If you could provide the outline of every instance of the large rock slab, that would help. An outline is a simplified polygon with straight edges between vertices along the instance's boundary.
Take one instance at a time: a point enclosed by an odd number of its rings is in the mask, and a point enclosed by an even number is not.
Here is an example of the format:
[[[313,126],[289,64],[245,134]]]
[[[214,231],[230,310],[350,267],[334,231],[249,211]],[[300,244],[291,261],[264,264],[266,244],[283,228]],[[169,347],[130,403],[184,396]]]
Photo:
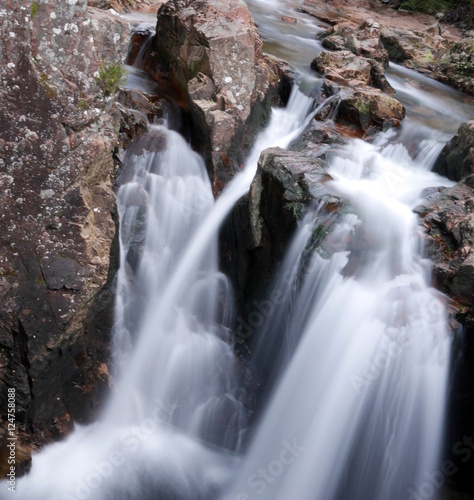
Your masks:
[[[381,40],[388,52],[391,61],[401,63],[410,68],[423,73],[437,80],[450,85],[468,94],[474,94],[474,38],[466,36],[463,40],[456,42],[445,39],[438,30],[422,31],[390,27],[383,27],[381,31]]]
[[[128,25],[121,18],[86,6],[86,0],[64,2],[59,0],[39,1],[29,5],[13,0],[6,0],[0,10],[2,26],[0,60],[0,187],[0,409],[5,417],[7,387],[16,387],[17,421],[21,429],[40,443],[65,434],[76,421],[86,421],[99,403],[101,391],[108,386],[108,372],[104,361],[107,357],[107,342],[110,329],[113,294],[108,286],[113,275],[114,264],[110,261],[116,229],[114,217],[115,198],[113,183],[114,166],[112,158],[121,117],[113,105],[113,94],[120,78],[120,63],[126,52],[129,36]]]
[[[271,105],[278,102],[278,72],[274,62],[263,56],[262,43],[244,0],[231,0],[227,2],[216,0],[172,0],[158,10],[158,21],[154,49],[169,67],[174,85],[181,93],[189,108],[194,126],[198,134],[198,142],[205,157],[215,193],[219,192],[230,179],[241,167],[245,152],[252,143],[256,132],[269,112]]]
[[[470,95],[474,95],[474,36],[465,37],[462,41],[452,44],[448,53],[443,55],[439,63],[438,80],[442,81],[449,84]]]
[[[223,229],[222,242],[223,265],[233,282],[239,310],[244,317],[251,307],[252,301],[263,299],[276,269],[276,265],[284,256],[291,238],[303,218],[308,206],[313,203],[320,205],[318,224],[322,226],[333,219],[333,213],[341,203],[325,185],[331,178],[325,168],[325,162],[318,158],[312,158],[301,152],[289,151],[278,148],[271,148],[262,152],[259,162],[257,172],[250,189],[249,195],[240,200]]]

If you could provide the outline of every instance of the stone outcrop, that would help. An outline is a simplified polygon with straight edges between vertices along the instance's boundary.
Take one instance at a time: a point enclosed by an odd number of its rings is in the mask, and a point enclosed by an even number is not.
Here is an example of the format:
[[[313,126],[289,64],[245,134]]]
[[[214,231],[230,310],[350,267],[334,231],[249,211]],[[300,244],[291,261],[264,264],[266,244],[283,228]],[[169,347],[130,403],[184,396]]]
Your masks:
[[[448,53],[443,56],[439,63],[439,71],[438,80],[443,81],[468,94],[474,95],[474,36],[466,37],[461,41],[452,45]]]
[[[349,85],[353,86],[355,80],[380,89],[387,93],[394,93],[393,89],[386,78],[384,69],[388,66],[389,56],[381,41],[381,34],[380,25],[370,18],[358,26],[351,22],[346,21],[331,27],[326,31],[319,34],[323,47],[336,51],[343,51],[330,55],[322,55],[323,58],[329,58],[333,59],[332,63],[337,69],[335,76],[349,80]],[[348,72],[348,66],[357,71],[352,75],[338,75],[341,71]],[[316,60],[312,62],[316,67],[325,62]],[[353,54],[358,58],[350,57],[347,51]],[[319,71],[325,71],[312,66]],[[361,67],[358,71],[357,66]],[[329,54],[324,52],[321,54]]]
[[[474,120],[461,126],[456,136],[444,148],[435,165],[435,170],[441,174],[460,182],[453,187],[432,193],[423,204],[415,210],[420,216],[427,238],[426,253],[434,264],[434,276],[436,285],[452,299],[452,307],[460,323],[466,327],[472,348],[474,348],[474,155]]]
[[[459,181],[463,178],[474,173],[474,119],[461,125],[456,136],[446,144],[436,162],[433,169],[434,171],[455,181]]]
[[[349,21],[343,21],[318,35],[324,48],[336,51],[349,51],[356,55],[367,58],[372,63],[372,72],[381,76],[384,86],[374,85],[386,91],[392,90],[385,78],[383,68],[388,66],[389,59],[397,63],[401,63],[412,69],[422,72],[438,80],[449,84],[469,94],[474,92],[474,80],[473,76],[474,58],[474,39],[467,37],[458,42],[449,41],[442,36],[442,28],[436,23],[423,30],[409,29],[386,25],[381,26],[373,20],[366,20],[359,26]]]
[[[112,319],[113,293],[110,288],[114,267],[113,256],[116,227],[113,182],[114,167],[112,156],[120,123],[120,115],[112,102],[121,74],[121,65],[129,40],[128,25],[121,18],[87,6],[85,0],[65,2],[59,0],[28,3],[7,0],[0,9],[2,27],[0,59],[1,86],[0,91],[0,203],[2,210],[0,221],[0,407],[5,418],[7,387],[16,388],[17,424],[38,444],[63,435],[71,429],[74,421],[85,422],[90,418],[109,382],[108,371],[105,361]]]
[[[272,105],[279,102],[278,87],[279,76],[275,63],[263,55],[262,43],[244,0],[232,0],[226,3],[215,0],[171,0],[158,11],[158,21],[154,49],[169,68],[173,85],[181,94],[189,109],[197,137],[195,142],[200,145],[207,164],[215,193],[219,193],[232,176],[240,169],[245,152],[252,143],[256,132],[260,128]]]
[[[468,37],[459,42],[452,42],[442,37],[438,30],[420,31],[389,27],[383,27],[381,33],[381,39],[388,52],[391,61],[401,63],[410,68],[425,74],[437,80],[450,85],[464,92],[472,95],[474,91],[474,38]]]
[[[322,41],[323,47],[332,50],[348,50],[358,56],[362,56],[377,61],[387,68],[389,60],[388,52],[381,42],[380,34],[380,25],[371,18],[358,26],[350,22],[344,22],[331,27],[326,31],[321,33],[319,37]]]
[[[434,65],[435,61],[446,48],[446,41],[437,33],[425,32],[409,30],[404,30],[400,28],[383,27],[381,31],[381,39],[384,46],[387,49],[390,59],[395,62],[403,63],[409,67],[426,72]]]
[[[259,300],[264,297],[275,271],[275,266],[283,257],[290,239],[304,215],[307,206],[312,203],[322,203],[317,224],[325,224],[333,217],[334,209],[342,203],[324,186],[331,178],[325,170],[323,160],[309,157],[304,153],[276,148],[271,148],[263,151],[260,158],[256,175],[252,183],[249,195],[240,200],[223,230],[223,265],[234,283],[236,291],[240,294],[236,298],[243,315],[252,300]]]
[[[355,55],[351,51],[343,50],[345,51],[333,52],[323,51],[311,62],[311,68],[323,74],[325,78],[346,86],[357,87],[363,87],[372,86],[380,89],[388,93],[394,92],[386,78],[383,67],[380,63],[374,60]]]
[[[378,60],[382,66],[387,63],[387,53],[390,60],[404,65],[469,94],[473,95],[473,31],[463,32],[455,26],[449,23],[454,21],[468,30],[473,21],[472,7],[463,2],[452,3],[445,15],[439,13],[435,16],[418,13],[410,13],[403,9],[397,10],[402,3],[398,0],[373,0],[369,1],[353,0],[305,0],[304,5],[298,9],[321,20],[330,25],[329,29],[319,34],[324,47],[334,50],[349,50],[356,54]]]
[[[426,254],[433,262],[433,271],[436,286],[452,299],[451,306],[461,324],[467,328],[468,337],[473,341],[474,329],[474,175],[470,175],[454,187],[446,189],[441,192],[431,196],[428,200],[415,210],[420,215],[423,228],[427,236]]]
[[[311,63],[311,68],[319,72],[324,74],[325,78],[344,84],[352,86],[366,86],[371,84],[371,65],[365,58],[356,56],[349,51],[333,52],[322,51]]]

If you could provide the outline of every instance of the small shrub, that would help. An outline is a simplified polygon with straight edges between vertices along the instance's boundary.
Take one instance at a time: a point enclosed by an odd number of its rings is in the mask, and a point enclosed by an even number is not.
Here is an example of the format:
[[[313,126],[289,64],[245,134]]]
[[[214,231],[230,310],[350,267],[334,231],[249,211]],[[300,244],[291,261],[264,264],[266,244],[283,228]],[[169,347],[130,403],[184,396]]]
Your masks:
[[[96,81],[103,91],[106,96],[112,95],[116,93],[118,89],[120,84],[126,75],[126,71],[122,65],[117,63],[104,68],[99,71],[99,76]]]
[[[30,13],[30,17],[33,18],[38,11],[39,7],[39,4],[37,2],[33,1],[31,6]]]

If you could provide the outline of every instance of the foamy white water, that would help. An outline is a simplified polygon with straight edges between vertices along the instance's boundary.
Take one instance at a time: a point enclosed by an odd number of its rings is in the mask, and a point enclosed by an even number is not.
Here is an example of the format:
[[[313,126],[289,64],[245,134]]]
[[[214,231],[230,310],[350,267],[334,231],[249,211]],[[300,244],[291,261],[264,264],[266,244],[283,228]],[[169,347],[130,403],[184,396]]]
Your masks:
[[[334,179],[329,188],[352,206],[351,213],[341,217],[310,258],[299,291],[283,307],[288,318],[281,338],[292,339],[297,346],[266,410],[234,486],[224,498],[244,500],[249,498],[315,500],[396,500],[409,498],[412,491],[417,492],[426,479],[425,475],[438,470],[449,360],[449,334],[442,296],[429,286],[430,266],[423,258],[421,240],[412,206],[418,201],[421,190],[429,186],[450,184],[412,159],[403,145],[386,145],[382,136],[377,146],[354,140],[332,156],[329,171]],[[302,245],[294,244],[287,260],[297,265]],[[261,343],[271,342],[276,330],[265,326]],[[295,241],[308,239],[308,228],[304,223]]]
[[[283,291],[282,306],[264,329],[262,343],[280,327],[285,345],[275,376],[276,389],[247,452],[241,456],[246,417],[238,385],[236,360],[229,344],[233,292],[217,264],[217,236],[220,225],[240,197],[246,193],[255,174],[260,151],[270,146],[286,147],[301,133],[311,116],[312,101],[295,89],[286,110],[274,110],[268,128],[261,134],[243,170],[214,202],[203,162],[178,135],[162,126],[151,127],[148,139],[127,155],[128,174],[119,192],[121,262],[118,284],[114,347],[117,378],[113,396],[102,419],[92,426],[78,428],[66,441],[49,446],[33,458],[33,472],[19,481],[17,495],[20,499],[171,500],[210,500],[214,498],[286,500],[401,500],[420,490],[427,474],[437,471],[447,372],[449,340],[442,298],[429,286],[430,264],[423,260],[416,219],[410,209],[417,204],[425,187],[447,185],[447,181],[429,172],[446,136],[433,129],[423,131],[423,141],[410,153],[393,132],[382,135],[371,145],[356,140],[334,154],[331,162],[332,190],[355,208],[335,225],[318,251],[309,252],[317,212],[310,214],[296,236],[275,286]],[[277,53],[293,58],[297,66],[306,66],[321,48],[313,34],[321,29],[314,20],[298,13],[298,27],[282,24],[280,15],[293,13],[282,1],[249,1],[260,14],[259,26]],[[396,90],[425,113],[443,114],[443,98],[433,98],[399,79]],[[134,71],[129,78],[129,86],[149,89],[140,72]],[[461,119],[463,113],[458,107],[448,128]]]
[[[127,153],[118,200],[120,219],[120,269],[118,274],[114,351],[117,379],[111,400],[103,417],[94,425],[78,429],[65,442],[52,445],[33,457],[32,472],[19,483],[17,496],[26,499],[72,498],[111,499],[212,499],[229,480],[235,459],[230,455],[241,447],[241,433],[246,429],[244,409],[240,401],[235,372],[236,361],[228,340],[232,316],[232,291],[227,279],[218,269],[217,239],[220,225],[239,198],[246,193],[255,174],[260,150],[270,146],[286,147],[307,125],[314,102],[295,88],[286,109],[273,109],[268,127],[260,134],[244,168],[225,189],[218,201],[214,201],[204,162],[179,135],[163,126],[149,126],[149,133]],[[61,479],[52,482],[42,479],[53,475]]]

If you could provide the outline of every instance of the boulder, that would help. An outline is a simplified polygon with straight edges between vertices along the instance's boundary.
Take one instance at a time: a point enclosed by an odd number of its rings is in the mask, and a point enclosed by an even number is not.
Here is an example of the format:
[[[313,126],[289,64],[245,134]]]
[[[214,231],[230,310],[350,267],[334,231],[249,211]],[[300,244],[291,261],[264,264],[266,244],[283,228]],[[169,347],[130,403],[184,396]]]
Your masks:
[[[333,50],[348,50],[352,52],[356,55],[375,60],[387,67],[389,60],[389,56],[387,51],[381,42],[381,35],[380,24],[371,19],[365,21],[359,26],[349,22],[344,22],[331,27],[326,31],[321,33],[319,37],[322,41],[323,47]]]
[[[301,136],[296,139],[291,145],[289,149],[292,151],[300,152],[311,158],[319,158],[324,161],[326,160],[326,155],[329,150],[338,144],[342,145],[345,142],[343,138],[330,124],[326,125],[318,121],[319,115],[315,118],[309,125]]]
[[[348,51],[333,52],[323,51],[311,62],[311,68],[323,74],[325,78],[344,85],[357,86],[366,86],[371,84],[371,65],[365,58],[357,56]]]
[[[444,147],[433,168],[434,171],[455,181],[458,181],[467,176],[474,173],[474,119],[461,125],[456,136],[449,142]]]
[[[291,16],[283,15],[282,17],[281,15],[281,20],[284,22],[291,24],[295,24],[297,23],[297,19],[296,18]]]
[[[252,143],[256,133],[269,113],[271,106],[280,102],[278,91],[278,72],[273,62],[262,54],[262,42],[245,3],[241,0],[222,2],[218,0],[171,0],[159,9],[154,49],[169,67],[172,81],[187,103],[196,134],[195,143],[201,146],[216,195],[235,173],[240,170],[245,153]]]
[[[336,52],[323,51],[311,62],[311,68],[323,74],[325,78],[346,86],[359,87],[374,86],[388,93],[393,93],[394,91],[386,79],[383,67],[380,63],[374,60],[354,55],[351,51],[344,50]]]
[[[275,257],[281,256],[288,242],[304,212],[305,207],[316,196],[321,196],[320,187],[331,178],[325,170],[321,161],[316,159],[312,159],[301,153],[291,152],[277,148],[270,148],[262,153],[259,162],[257,173],[250,188],[249,199],[250,223],[254,248],[261,247],[268,244],[269,252],[273,253]]]
[[[16,387],[17,425],[29,438],[40,444],[63,435],[77,422],[87,422],[98,407],[109,382],[108,371],[104,362],[108,357],[108,343],[113,317],[113,298],[112,281],[115,267],[116,233],[113,152],[121,119],[113,98],[122,74],[120,63],[125,55],[129,39],[128,24],[118,16],[88,7],[85,0],[36,2],[26,10],[21,1],[7,0],[1,13],[3,29],[1,33],[0,72],[3,84],[0,89],[0,204],[2,211],[0,222],[0,417],[5,418],[7,387]]]
[[[346,123],[354,126],[358,129],[369,135],[378,131],[400,126],[400,122],[405,116],[406,111],[403,105],[397,100],[376,90],[350,90],[343,92],[336,106],[334,119],[338,122]]]
[[[412,30],[404,30],[397,28],[384,27],[381,31],[381,40],[389,55],[390,60],[399,63],[407,63],[409,67],[415,65],[417,60],[419,64],[431,63],[434,59],[433,53],[430,48],[426,44],[425,39],[429,37],[425,32],[424,36],[417,36]]]

